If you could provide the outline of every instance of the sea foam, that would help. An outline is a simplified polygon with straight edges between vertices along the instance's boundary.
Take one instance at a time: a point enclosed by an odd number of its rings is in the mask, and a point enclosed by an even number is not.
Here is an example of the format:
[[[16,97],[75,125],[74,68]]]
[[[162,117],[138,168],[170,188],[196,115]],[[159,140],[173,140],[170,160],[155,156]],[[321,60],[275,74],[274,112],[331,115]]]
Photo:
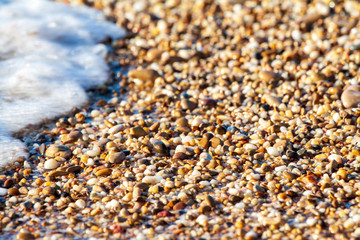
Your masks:
[[[81,106],[87,102],[87,96],[85,90],[105,82],[108,77],[108,67],[104,59],[107,53],[106,46],[97,43],[109,36],[114,39],[125,36],[125,31],[114,24],[107,21],[101,12],[84,6],[71,6],[60,3],[51,2],[46,0],[14,0],[8,1],[0,0],[0,168],[21,156],[27,156],[24,144],[20,141],[11,137],[11,134],[20,130],[30,124],[36,124],[45,119],[53,118],[69,111],[75,106]]]

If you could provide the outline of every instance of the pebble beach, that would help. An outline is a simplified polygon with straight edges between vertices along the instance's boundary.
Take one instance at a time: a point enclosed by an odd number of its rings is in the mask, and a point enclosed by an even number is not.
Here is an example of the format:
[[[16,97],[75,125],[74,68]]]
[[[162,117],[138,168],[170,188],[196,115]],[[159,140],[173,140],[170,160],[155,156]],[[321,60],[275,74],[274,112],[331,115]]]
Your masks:
[[[39,125],[32,125],[13,135],[26,145],[28,157],[21,157],[0,172],[0,239],[255,239],[360,239],[360,233],[360,104],[360,2],[328,0],[303,1],[179,0],[119,1],[111,0],[63,1],[68,4],[84,4],[102,11],[106,17],[128,32],[124,38],[103,40],[110,50],[106,59],[110,69],[110,76],[107,82],[87,91],[89,102],[58,118]]]

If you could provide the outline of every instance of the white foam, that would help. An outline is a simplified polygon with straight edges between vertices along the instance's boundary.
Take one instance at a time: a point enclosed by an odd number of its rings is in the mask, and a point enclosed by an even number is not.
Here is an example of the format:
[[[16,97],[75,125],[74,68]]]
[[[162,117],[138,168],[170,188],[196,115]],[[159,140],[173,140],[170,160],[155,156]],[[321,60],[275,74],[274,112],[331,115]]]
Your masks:
[[[108,67],[104,59],[107,53],[106,46],[97,43],[107,37],[119,38],[125,35],[125,31],[114,24],[106,21],[101,12],[84,6],[73,7],[60,3],[56,3],[45,0],[14,0],[8,1],[0,0],[0,167],[20,156],[26,156],[23,145],[19,140],[11,138],[11,134],[31,124],[39,123],[45,119],[54,117],[65,113],[75,106],[80,106],[86,103],[87,96],[84,90],[106,82],[108,76]]]

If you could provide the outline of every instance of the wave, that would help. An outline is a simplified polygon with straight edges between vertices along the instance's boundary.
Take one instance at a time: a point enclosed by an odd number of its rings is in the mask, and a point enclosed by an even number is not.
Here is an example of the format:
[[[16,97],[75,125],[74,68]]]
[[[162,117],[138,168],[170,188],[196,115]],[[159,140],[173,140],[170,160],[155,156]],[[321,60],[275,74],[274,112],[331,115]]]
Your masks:
[[[53,118],[69,111],[74,107],[84,105],[87,101],[87,96],[85,90],[105,82],[108,77],[108,67],[104,59],[107,54],[107,47],[98,43],[107,37],[120,38],[125,35],[125,31],[114,24],[107,21],[101,12],[84,6],[73,6],[42,0],[20,0],[4,1],[0,0],[0,168],[22,156],[27,157],[24,144],[20,141],[11,137],[11,134],[20,130],[30,124],[36,124],[45,119]]]

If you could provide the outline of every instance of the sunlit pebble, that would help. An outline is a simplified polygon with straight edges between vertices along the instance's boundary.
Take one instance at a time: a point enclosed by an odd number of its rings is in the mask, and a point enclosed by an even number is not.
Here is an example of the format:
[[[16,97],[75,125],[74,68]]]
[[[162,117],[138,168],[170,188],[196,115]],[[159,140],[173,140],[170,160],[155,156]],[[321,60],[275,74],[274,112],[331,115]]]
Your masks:
[[[186,147],[182,145],[178,145],[175,150],[176,154],[177,152],[181,152],[185,153],[186,151]]]
[[[110,209],[114,209],[120,207],[120,204],[118,200],[112,199],[112,200],[108,202],[105,206],[105,208]]]
[[[78,208],[83,209],[86,205],[85,201],[81,199],[78,199],[75,203],[75,204]]]
[[[330,161],[333,160],[337,162],[337,163],[341,163],[342,161],[342,157],[340,155],[336,154],[333,154],[328,157],[328,158]]]
[[[145,176],[142,180],[142,182],[150,184],[155,184],[161,182],[162,179],[164,179],[160,176]]]
[[[8,189],[4,188],[1,188],[0,186],[0,196],[3,196],[7,195]]]
[[[44,168],[48,170],[57,169],[55,168],[59,167],[59,163],[54,159],[51,159],[47,160],[44,164]]]
[[[212,156],[208,153],[206,152],[204,152],[200,154],[200,160],[204,161],[208,161],[212,160]]]
[[[201,215],[197,217],[196,222],[201,225],[204,226],[206,226],[208,223],[208,217],[205,215]]]
[[[267,150],[267,151],[271,157],[272,156],[275,157],[280,156],[280,153],[278,149],[274,147],[269,147]]]

